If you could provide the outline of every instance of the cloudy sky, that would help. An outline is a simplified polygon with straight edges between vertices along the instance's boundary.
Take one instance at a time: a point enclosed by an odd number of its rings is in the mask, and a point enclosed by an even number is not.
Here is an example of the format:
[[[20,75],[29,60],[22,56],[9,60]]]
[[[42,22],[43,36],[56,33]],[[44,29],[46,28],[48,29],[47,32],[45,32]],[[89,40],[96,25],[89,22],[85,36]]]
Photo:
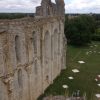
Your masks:
[[[30,12],[28,13],[33,12],[35,12],[35,7],[39,5],[40,5],[41,0],[0,0],[0,12]],[[100,13],[100,0],[65,0],[65,3],[66,13],[91,13],[89,12],[96,13]],[[53,2],[56,0],[52,0]]]

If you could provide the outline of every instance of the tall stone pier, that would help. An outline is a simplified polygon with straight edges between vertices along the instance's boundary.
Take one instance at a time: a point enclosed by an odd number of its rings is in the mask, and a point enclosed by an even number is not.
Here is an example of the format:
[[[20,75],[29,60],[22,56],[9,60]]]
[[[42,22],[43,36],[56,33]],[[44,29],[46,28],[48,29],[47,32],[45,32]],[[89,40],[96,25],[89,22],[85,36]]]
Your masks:
[[[62,0],[56,0],[56,4],[52,3],[51,0],[42,0],[41,2],[41,6],[37,7],[36,9],[36,13],[34,18],[25,18],[9,20],[0,20],[0,100],[37,100],[37,96],[38,98],[50,84],[52,84],[54,79],[60,74],[61,70],[65,68],[66,52],[66,43],[64,33],[64,1]]]

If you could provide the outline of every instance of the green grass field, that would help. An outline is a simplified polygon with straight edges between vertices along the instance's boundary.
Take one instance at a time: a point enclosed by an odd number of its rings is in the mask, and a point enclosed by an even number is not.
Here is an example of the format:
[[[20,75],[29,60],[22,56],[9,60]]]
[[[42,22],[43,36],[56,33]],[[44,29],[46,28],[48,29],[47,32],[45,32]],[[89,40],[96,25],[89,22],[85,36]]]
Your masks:
[[[63,84],[65,84],[69,86],[68,91],[69,96],[74,92],[72,91],[80,90],[80,95],[83,95],[85,92],[87,96],[87,100],[96,100],[95,98],[95,94],[98,93],[100,93],[100,87],[96,84],[100,83],[100,81],[96,82],[95,79],[97,75],[100,75],[100,42],[93,42],[93,43],[86,47],[78,47],[68,46],[67,51],[67,69],[61,72],[60,76],[58,76],[56,80],[55,79],[54,84],[51,85],[45,92],[43,96],[54,95],[64,95],[65,91],[62,87]],[[72,72],[72,69],[76,69],[77,68],[80,72],[75,74],[75,73]],[[72,80],[70,80],[67,78],[71,76],[75,78]],[[86,63],[82,64],[79,64],[78,61],[83,61]],[[88,54],[85,52],[90,52],[88,51],[92,51],[93,52]],[[94,47],[89,47],[92,45]]]

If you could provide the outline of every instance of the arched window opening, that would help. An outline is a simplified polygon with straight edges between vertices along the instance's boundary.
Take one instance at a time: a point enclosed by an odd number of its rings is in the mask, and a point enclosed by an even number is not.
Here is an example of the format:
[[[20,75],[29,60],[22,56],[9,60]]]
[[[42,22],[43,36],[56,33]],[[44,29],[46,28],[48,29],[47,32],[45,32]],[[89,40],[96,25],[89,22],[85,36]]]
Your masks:
[[[18,70],[18,83],[20,88],[24,87],[23,86],[22,74],[22,70],[20,70],[22,69]]]
[[[47,74],[46,79],[47,83],[49,83],[49,76]]]
[[[56,28],[54,31],[54,53],[55,57],[54,55],[55,59],[56,59],[58,51],[58,32]]]
[[[51,57],[53,61],[53,55],[54,57],[53,53],[54,49],[53,51],[54,47],[54,41],[53,43],[54,39],[54,35],[52,35],[51,38]]]
[[[58,32],[56,28],[54,31],[54,35],[57,34],[58,34]]]
[[[35,60],[34,65],[34,70],[36,75],[38,73],[38,69],[37,66],[38,68],[37,64],[37,60]]]
[[[47,59],[51,57],[51,40],[49,32],[47,31],[45,34],[44,42],[45,46],[44,50],[45,48],[45,56],[46,60],[49,60]]]
[[[37,54],[37,38],[35,30],[32,35],[33,40],[33,44],[34,54]]]
[[[16,57],[17,63],[21,62],[21,57],[19,56],[21,55],[20,51],[21,53],[20,48],[20,41],[19,36],[16,36],[15,39],[15,47]]]
[[[60,55],[61,49],[61,34],[59,32],[58,37],[58,52]]]

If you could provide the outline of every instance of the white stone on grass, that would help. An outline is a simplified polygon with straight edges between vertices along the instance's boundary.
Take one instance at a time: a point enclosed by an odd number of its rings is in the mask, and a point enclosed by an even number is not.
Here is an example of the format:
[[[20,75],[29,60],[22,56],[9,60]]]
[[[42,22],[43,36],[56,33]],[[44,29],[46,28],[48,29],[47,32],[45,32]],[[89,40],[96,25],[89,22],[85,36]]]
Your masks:
[[[90,54],[88,53],[90,52],[86,52],[86,55]]]
[[[99,86],[100,88],[100,84],[96,84]]]
[[[72,72],[74,73],[76,73],[81,72],[77,69],[73,69]]]
[[[95,81],[98,81],[98,79],[95,79]]]
[[[92,53],[92,51],[89,51],[89,53]]]
[[[67,77],[71,80],[75,79],[72,77],[71,77]]]
[[[99,77],[100,79],[100,75],[96,75]]]
[[[98,98],[100,98],[100,94],[98,94],[94,95]]]
[[[94,45],[96,47],[99,45]]]
[[[93,52],[91,51],[87,51],[86,54],[87,55],[91,54]]]
[[[86,63],[83,61],[78,61],[78,63],[82,64]]]
[[[65,89],[67,89],[69,87],[66,85],[61,86]]]

